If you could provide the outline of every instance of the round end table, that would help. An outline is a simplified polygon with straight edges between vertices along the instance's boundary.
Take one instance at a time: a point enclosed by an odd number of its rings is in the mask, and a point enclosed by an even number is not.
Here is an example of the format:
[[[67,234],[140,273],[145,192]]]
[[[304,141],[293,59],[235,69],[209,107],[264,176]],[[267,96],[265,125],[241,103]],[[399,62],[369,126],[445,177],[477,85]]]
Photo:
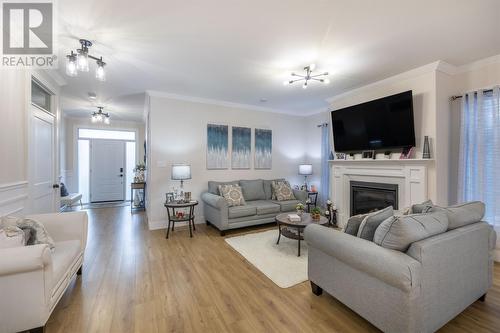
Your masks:
[[[167,208],[168,220],[167,230],[166,237],[168,240],[170,228],[172,222],[172,231],[174,231],[174,226],[176,222],[188,222],[189,227],[190,237],[193,237],[192,233],[192,229],[195,230],[194,215],[194,206],[198,205],[198,201],[192,201],[184,203],[180,202],[181,203],[175,202],[169,202],[164,204],[165,208]],[[181,217],[176,217],[176,209],[184,209],[189,207],[189,213]]]

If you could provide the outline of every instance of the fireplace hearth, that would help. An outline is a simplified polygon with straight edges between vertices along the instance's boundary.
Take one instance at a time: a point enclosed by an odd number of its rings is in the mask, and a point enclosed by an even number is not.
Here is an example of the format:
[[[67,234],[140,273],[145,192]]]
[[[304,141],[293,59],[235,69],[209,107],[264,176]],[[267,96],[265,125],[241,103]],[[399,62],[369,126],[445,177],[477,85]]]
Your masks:
[[[351,207],[350,215],[364,214],[379,210],[391,206],[396,210],[398,209],[398,185],[396,184],[376,183],[372,182],[350,181],[350,209]]]

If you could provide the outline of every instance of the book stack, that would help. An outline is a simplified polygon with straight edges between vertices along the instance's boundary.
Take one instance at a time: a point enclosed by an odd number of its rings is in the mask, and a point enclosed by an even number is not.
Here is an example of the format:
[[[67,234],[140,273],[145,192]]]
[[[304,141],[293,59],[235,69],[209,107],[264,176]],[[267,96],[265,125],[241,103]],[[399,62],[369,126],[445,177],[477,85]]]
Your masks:
[[[301,221],[301,217],[297,214],[288,214],[288,217],[289,221],[294,222],[299,222]]]

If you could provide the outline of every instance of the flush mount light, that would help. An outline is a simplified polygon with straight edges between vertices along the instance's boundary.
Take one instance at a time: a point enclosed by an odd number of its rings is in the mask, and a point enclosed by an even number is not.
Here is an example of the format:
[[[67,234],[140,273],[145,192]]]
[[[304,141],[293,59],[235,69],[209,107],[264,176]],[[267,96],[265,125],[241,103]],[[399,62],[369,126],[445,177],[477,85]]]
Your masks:
[[[312,74],[316,67],[316,65],[315,64],[311,64],[305,67],[304,66],[305,75],[303,75],[297,74],[293,72],[292,71],[291,76],[295,77],[299,77],[298,79],[294,79],[288,80],[283,83],[285,85],[291,85],[296,82],[303,82],[302,88],[305,89],[308,87],[308,82],[311,81],[318,81],[322,83],[326,84],[330,83],[330,81],[326,76],[330,75],[329,74],[328,72],[324,72],[320,74],[316,74],[314,75]]]
[[[96,78],[100,81],[105,81],[106,77],[104,67],[106,64],[101,57],[95,57],[89,54],[89,49],[92,45],[91,41],[84,39],[79,40],[81,47],[75,51],[76,53],[72,51],[67,57],[66,68],[66,75],[74,77],[78,75],[78,71],[85,72],[89,72],[89,59],[92,59],[96,61],[97,66],[95,74]]]
[[[104,107],[100,106],[97,106],[98,110],[97,112],[93,112],[92,115],[91,119],[93,123],[99,123],[110,124],[110,117],[109,113],[105,113],[102,111]]]

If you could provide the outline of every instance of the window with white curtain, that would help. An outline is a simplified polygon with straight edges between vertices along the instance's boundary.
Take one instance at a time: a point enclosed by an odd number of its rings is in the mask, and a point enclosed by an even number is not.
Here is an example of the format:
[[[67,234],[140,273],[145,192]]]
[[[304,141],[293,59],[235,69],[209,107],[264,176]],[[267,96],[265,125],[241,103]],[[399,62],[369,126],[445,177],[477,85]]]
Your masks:
[[[459,178],[458,197],[461,202],[478,200],[485,203],[486,209],[484,220],[493,225],[500,232],[500,88],[495,86],[492,90],[467,93],[462,98],[460,141]]]

